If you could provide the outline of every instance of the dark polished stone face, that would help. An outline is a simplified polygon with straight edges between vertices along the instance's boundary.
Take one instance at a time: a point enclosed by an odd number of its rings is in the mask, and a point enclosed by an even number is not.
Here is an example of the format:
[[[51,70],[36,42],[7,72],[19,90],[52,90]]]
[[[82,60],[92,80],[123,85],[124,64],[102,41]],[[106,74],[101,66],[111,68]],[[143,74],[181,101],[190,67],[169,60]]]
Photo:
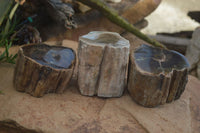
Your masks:
[[[136,61],[136,64],[143,70],[152,73],[156,74],[163,73],[168,73],[172,71],[172,69],[179,70],[183,69],[184,68],[189,68],[189,64],[186,58],[181,54],[175,51],[162,49],[153,47],[148,45],[143,45],[137,49],[134,54],[134,57]]]
[[[65,69],[70,67],[75,58],[75,54],[74,53],[71,49],[62,47],[48,47],[50,46],[44,47],[47,45],[41,45],[36,47],[30,48],[29,53],[28,52],[24,55],[28,56],[36,61],[42,65],[44,65],[52,67],[58,69]]]

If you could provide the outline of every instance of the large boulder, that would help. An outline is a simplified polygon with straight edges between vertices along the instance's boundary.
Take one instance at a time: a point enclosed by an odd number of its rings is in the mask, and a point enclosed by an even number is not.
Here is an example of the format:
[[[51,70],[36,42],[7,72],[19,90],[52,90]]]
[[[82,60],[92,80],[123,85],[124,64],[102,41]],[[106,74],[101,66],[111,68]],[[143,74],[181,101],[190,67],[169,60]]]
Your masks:
[[[94,97],[81,96],[78,90],[77,84],[75,80],[71,82],[71,84],[63,94],[48,94],[41,98],[36,98],[29,95],[29,94],[18,92],[14,89],[12,82],[13,82],[14,65],[6,64],[0,64],[0,74],[2,75],[0,78],[0,91],[4,92],[0,96],[0,121],[10,119],[15,121],[26,128],[38,130],[48,133],[64,133],[68,132],[77,133],[90,133],[94,132],[101,133],[109,132],[126,133],[181,133],[199,133],[200,117],[200,106],[199,91],[200,81],[192,76],[189,76],[189,80],[186,89],[180,99],[170,104],[162,105],[156,108],[145,108],[135,103],[126,90],[124,94],[121,98],[115,98],[105,99]],[[65,40],[64,46],[72,46],[75,50],[77,47],[77,43],[72,44]]]

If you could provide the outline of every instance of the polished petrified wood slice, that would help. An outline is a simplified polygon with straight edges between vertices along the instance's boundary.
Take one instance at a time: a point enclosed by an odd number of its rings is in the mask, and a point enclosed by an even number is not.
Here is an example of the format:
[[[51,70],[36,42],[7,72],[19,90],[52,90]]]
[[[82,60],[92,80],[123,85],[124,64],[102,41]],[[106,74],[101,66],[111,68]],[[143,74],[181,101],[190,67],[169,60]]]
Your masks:
[[[129,78],[128,85],[128,89],[133,99],[138,103],[144,106],[149,107],[154,107],[158,105],[163,104],[167,102],[171,102],[179,98],[183,92],[185,88],[187,81],[189,64],[186,58],[181,54],[175,51],[168,50],[157,48],[150,46],[146,45],[142,45],[142,46],[135,50],[135,52],[131,53],[130,58]]]
[[[95,31],[81,37],[80,38],[78,53],[79,62],[78,71],[78,83],[81,94],[91,96],[96,95],[102,97],[118,97],[122,95],[127,79],[127,72],[129,56],[129,48],[130,46],[129,41],[123,38],[117,33],[109,32]]]
[[[73,73],[75,62],[75,54],[73,50],[72,49],[60,46],[51,46],[44,44],[39,44],[35,45],[31,44],[33,45],[26,45],[20,48],[18,53],[18,57],[15,70],[14,79],[14,85],[17,91],[26,92],[36,97],[40,97],[47,93],[53,92],[58,93],[62,93],[67,86],[67,85],[70,80]]]

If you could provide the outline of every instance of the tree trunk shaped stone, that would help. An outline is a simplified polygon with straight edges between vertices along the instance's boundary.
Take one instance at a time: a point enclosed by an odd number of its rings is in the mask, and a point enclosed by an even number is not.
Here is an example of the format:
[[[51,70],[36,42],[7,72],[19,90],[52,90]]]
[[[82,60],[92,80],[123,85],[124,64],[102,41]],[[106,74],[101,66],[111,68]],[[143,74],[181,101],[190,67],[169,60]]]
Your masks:
[[[128,89],[132,97],[137,103],[146,107],[154,107],[165,103],[169,103],[177,99],[179,99],[185,88],[188,78],[188,74],[189,64],[186,58],[181,54],[175,51],[157,48],[147,45],[143,45],[134,51],[136,52],[131,53],[130,57]]]
[[[127,75],[129,55],[129,48],[130,46],[129,41],[120,36],[118,33],[108,32],[96,31],[80,37],[79,47],[78,52],[79,63],[78,70],[79,68],[78,75],[78,83],[80,91],[82,95],[92,96],[96,95],[100,97],[119,97],[122,95],[127,82]]]
[[[26,45],[20,48],[18,53],[18,57],[15,70],[14,77],[14,84],[15,88],[19,91],[28,93],[36,97],[40,97],[47,93],[53,92],[58,93],[62,93],[67,86],[67,85],[70,80],[73,73],[75,62],[76,57],[74,52],[72,49],[60,46],[49,46],[45,44],[41,44],[35,45],[31,44],[33,45]]]

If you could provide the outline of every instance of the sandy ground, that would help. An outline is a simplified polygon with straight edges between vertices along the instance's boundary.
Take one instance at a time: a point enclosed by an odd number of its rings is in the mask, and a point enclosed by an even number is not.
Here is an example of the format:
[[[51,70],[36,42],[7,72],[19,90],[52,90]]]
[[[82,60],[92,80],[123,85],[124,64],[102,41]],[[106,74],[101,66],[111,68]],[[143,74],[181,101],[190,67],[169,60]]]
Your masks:
[[[171,32],[169,33],[187,30],[193,30],[197,27],[200,26],[200,24],[191,19],[187,16],[187,12],[190,11],[200,11],[200,0],[163,0],[159,7],[150,15],[147,17],[145,18],[147,19],[149,23],[147,27],[141,31],[147,34],[155,34],[159,32]]]

